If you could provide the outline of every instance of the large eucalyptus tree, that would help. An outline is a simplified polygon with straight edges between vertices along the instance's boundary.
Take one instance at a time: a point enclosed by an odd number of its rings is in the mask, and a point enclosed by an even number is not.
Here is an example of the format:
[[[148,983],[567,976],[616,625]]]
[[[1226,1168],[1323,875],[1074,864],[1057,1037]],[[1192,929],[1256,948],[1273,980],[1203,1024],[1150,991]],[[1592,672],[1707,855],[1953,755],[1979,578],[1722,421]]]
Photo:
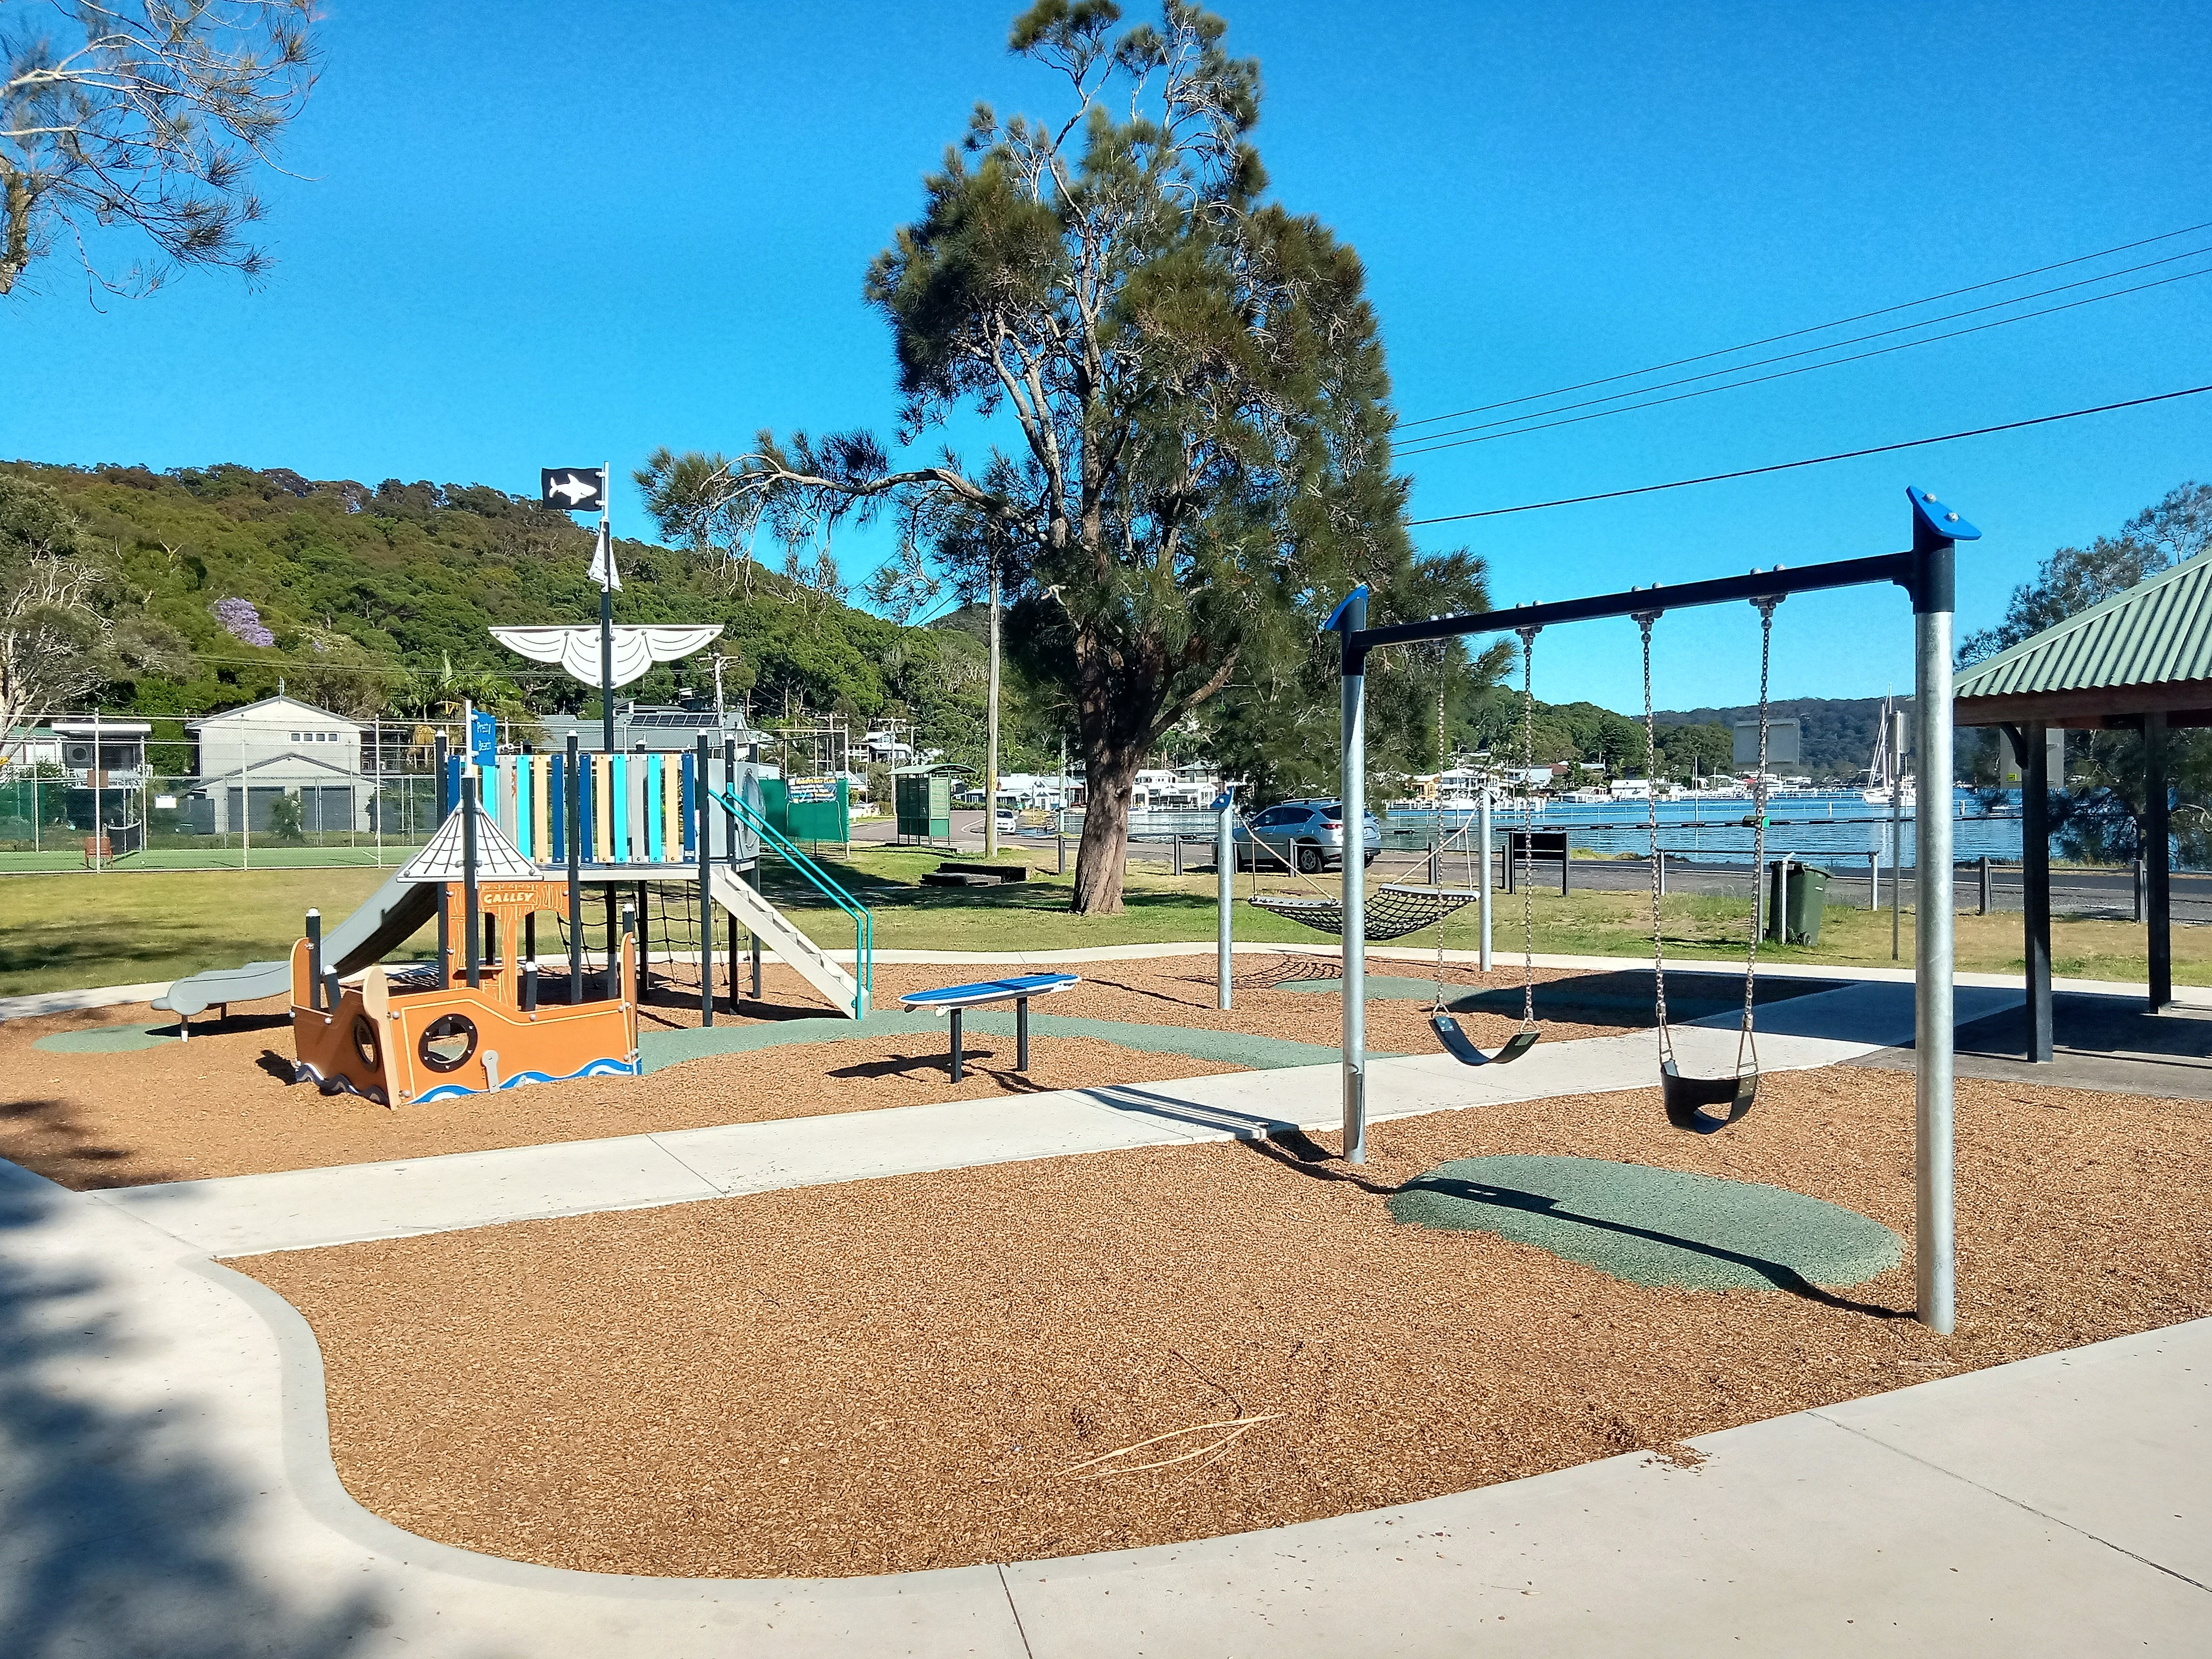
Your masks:
[[[972,463],[947,444],[933,458],[902,465],[869,433],[760,437],[741,459],[659,453],[639,475],[665,532],[702,539],[708,528],[744,548],[763,526],[790,547],[814,546],[842,521],[890,517],[910,575],[941,569],[974,592],[994,566],[1012,603],[1009,642],[1036,678],[1061,689],[1085,765],[1089,799],[1073,891],[1077,912],[1116,912],[1133,775],[1160,735],[1263,660],[1309,651],[1317,614],[1356,580],[1388,587],[1410,567],[1402,480],[1392,477],[1384,356],[1358,257],[1320,222],[1263,200],[1267,180],[1250,136],[1260,114],[1260,70],[1224,50],[1224,23],[1183,0],[1167,0],[1159,24],[1124,28],[1112,0],[1040,0],[1013,21],[1009,49],[1064,76],[1066,106],[1049,121],[976,109],[966,136],[927,181],[924,210],[872,264],[865,292],[894,330],[902,404],[896,447],[908,451],[957,417],[981,426],[987,447]]]

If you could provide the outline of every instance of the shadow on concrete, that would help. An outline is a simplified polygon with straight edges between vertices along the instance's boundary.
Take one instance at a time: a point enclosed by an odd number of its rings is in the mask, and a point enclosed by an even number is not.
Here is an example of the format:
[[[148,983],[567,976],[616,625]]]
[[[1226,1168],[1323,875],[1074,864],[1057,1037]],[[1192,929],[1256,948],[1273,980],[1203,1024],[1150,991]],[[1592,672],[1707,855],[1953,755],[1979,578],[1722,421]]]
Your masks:
[[[1110,1085],[1080,1090],[1082,1097],[1109,1109],[1164,1120],[1247,1140],[1297,1133],[1294,1126],[1284,1120],[1225,1107],[1216,1107],[1133,1085]]]
[[[2152,1015],[2138,1000],[2094,994],[2059,992],[2053,995],[2053,1060],[2044,1064],[2025,1059],[2030,1036],[2024,1003],[1962,1024],[1956,1030],[1954,1068],[1959,1074],[1986,1079],[2105,1092],[2212,1102],[2212,1010],[2176,1007]],[[1909,1071],[1914,1066],[1913,1045],[1907,1043],[1865,1054],[1846,1063],[1878,1069]]]
[[[0,1164],[0,1648],[12,1659],[59,1659],[59,1656],[159,1656],[159,1659],[242,1659],[248,1655],[313,1659],[349,1652],[361,1638],[392,1622],[367,1592],[335,1595],[318,1609],[293,1605],[269,1590],[250,1558],[246,1510],[258,1485],[189,1446],[193,1403],[174,1391],[125,1407],[104,1401],[102,1369],[131,1358],[131,1335],[108,1297],[112,1281],[100,1269],[30,1266],[29,1234],[57,1219],[68,1199],[18,1169]]]

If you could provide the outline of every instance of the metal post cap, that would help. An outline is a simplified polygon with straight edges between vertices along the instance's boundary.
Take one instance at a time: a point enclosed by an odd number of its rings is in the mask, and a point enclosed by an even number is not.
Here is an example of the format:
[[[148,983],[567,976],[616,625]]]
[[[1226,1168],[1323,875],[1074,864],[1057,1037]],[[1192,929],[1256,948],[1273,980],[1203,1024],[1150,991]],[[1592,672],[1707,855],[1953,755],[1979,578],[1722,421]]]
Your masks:
[[[1956,511],[1948,507],[1923,489],[1908,485],[1906,493],[1915,514],[1915,541],[1916,551],[1929,541],[1967,541],[1979,539],[1981,532]]]

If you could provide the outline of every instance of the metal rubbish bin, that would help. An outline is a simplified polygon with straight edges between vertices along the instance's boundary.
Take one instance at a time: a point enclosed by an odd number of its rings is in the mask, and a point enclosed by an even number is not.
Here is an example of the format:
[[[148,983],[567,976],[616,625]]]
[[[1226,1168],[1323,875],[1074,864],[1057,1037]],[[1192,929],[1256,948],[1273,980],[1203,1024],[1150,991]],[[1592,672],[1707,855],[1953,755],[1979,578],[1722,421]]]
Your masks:
[[[1818,944],[1829,878],[1828,871],[1819,867],[1778,861],[1769,867],[1765,937],[1772,942],[1808,945]],[[1786,902],[1783,892],[1783,872],[1789,871]]]

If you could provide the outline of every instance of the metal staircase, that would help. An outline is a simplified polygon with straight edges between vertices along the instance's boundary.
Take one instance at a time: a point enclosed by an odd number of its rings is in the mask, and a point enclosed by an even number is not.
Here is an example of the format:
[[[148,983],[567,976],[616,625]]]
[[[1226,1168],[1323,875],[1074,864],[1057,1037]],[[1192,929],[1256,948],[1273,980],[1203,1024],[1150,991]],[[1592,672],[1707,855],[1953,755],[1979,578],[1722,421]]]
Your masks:
[[[869,1012],[872,983],[872,918],[869,910],[815,861],[768,823],[765,816],[736,793],[717,791],[710,797],[741,827],[780,857],[854,924],[855,962],[850,973],[733,869],[720,863],[712,869],[711,890],[714,901],[753,932],[764,945],[802,975],[843,1014],[857,1020]]]

